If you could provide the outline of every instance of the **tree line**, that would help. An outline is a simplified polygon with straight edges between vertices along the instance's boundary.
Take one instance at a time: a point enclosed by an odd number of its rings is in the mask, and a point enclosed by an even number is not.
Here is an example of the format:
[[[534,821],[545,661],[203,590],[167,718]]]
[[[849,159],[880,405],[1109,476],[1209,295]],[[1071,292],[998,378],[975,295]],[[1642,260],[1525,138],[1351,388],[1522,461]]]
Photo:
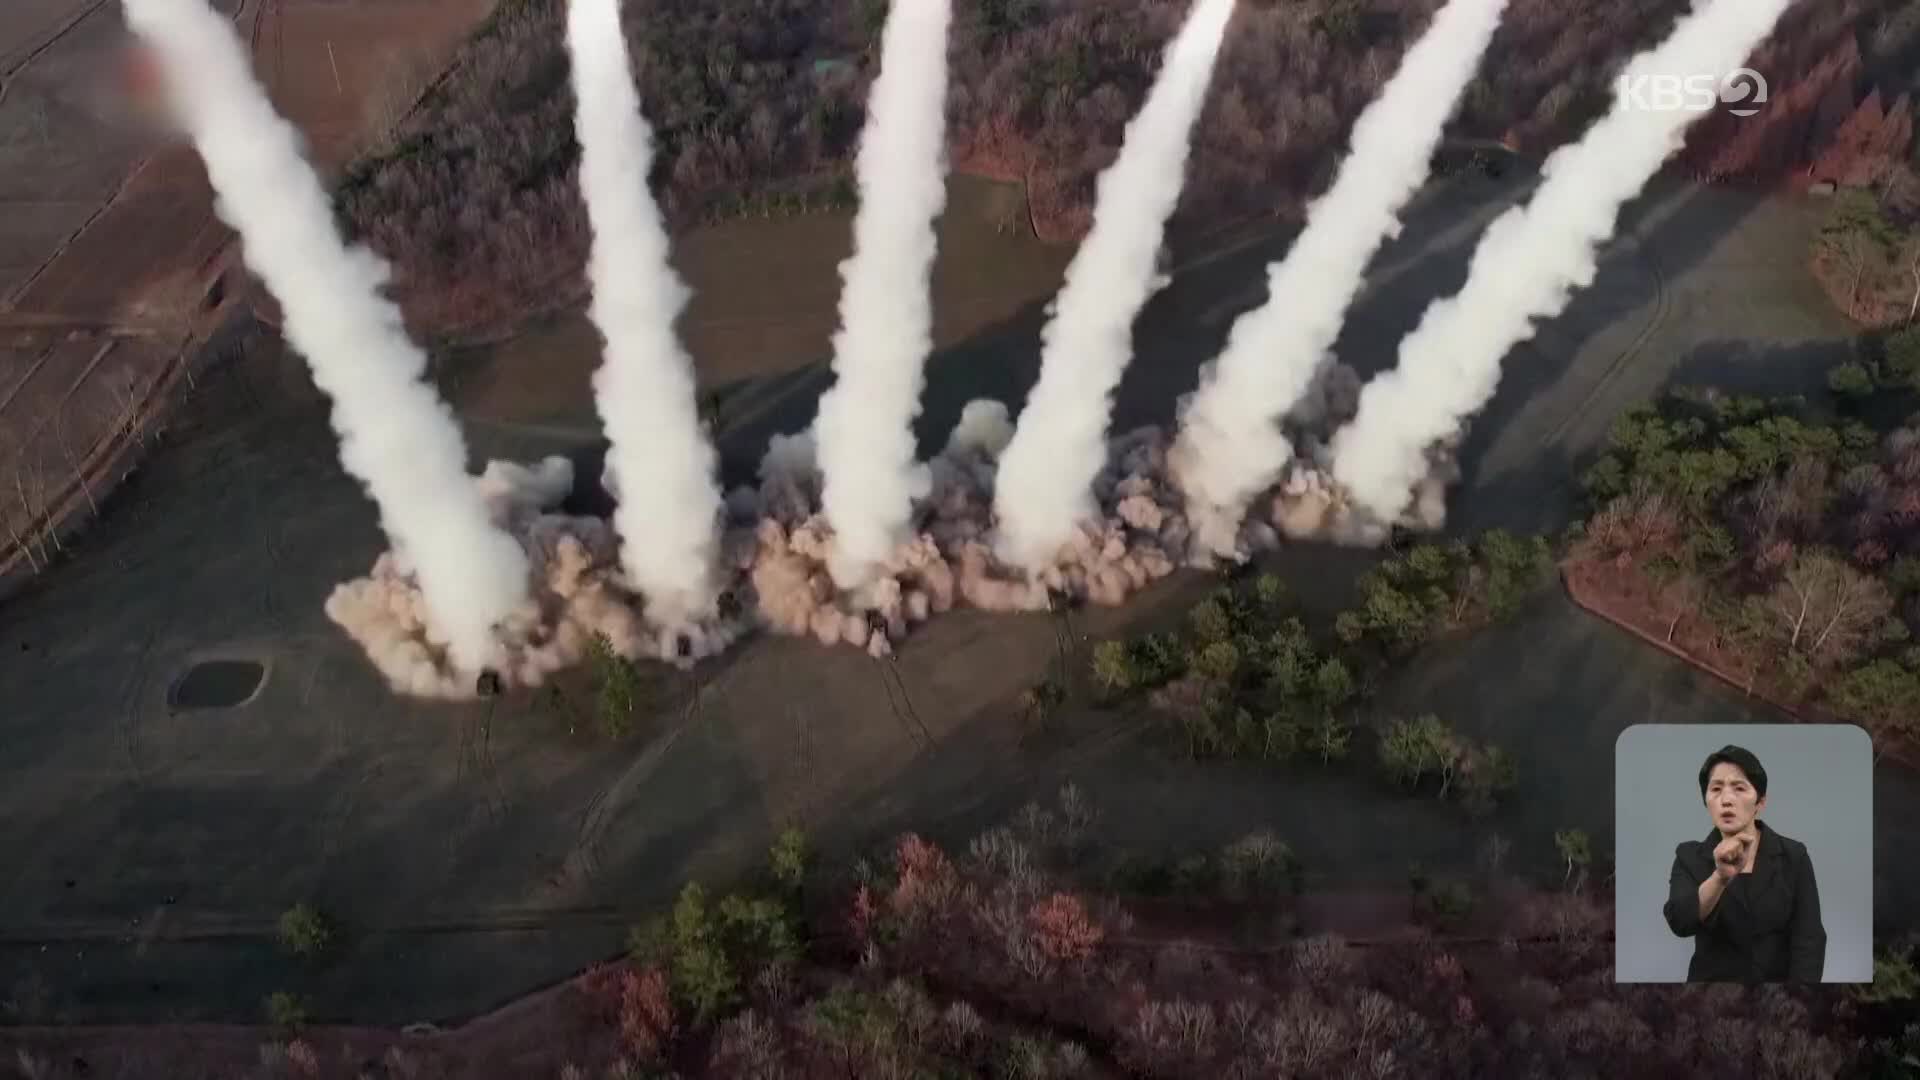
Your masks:
[[[505,0],[411,116],[345,175],[335,201],[344,225],[396,265],[395,283],[410,317],[423,330],[446,330],[511,317],[579,280],[589,237],[580,197],[562,0]],[[844,208],[854,202],[851,169],[886,8],[884,0],[636,0],[623,6],[623,22],[644,107],[657,135],[652,187],[673,224],[682,227],[717,217]],[[1185,0],[1148,0],[1126,4],[984,0],[958,6],[950,46],[949,148],[956,167],[1025,182],[1035,222],[1050,239],[1070,240],[1089,223],[1096,175],[1110,162],[1188,5]],[[1329,181],[1349,128],[1426,25],[1434,0],[1309,0],[1305,3],[1241,5],[1200,121],[1178,221],[1195,226],[1294,214]],[[1514,0],[1455,122],[1459,134],[1538,151],[1568,140],[1609,107],[1612,72],[1627,55],[1653,42],[1689,6],[1685,0],[1627,0],[1598,6],[1557,0]],[[1795,57],[1854,34],[1853,20],[1881,0],[1797,7],[1774,37]]]
[[[1892,1067],[1920,1046],[1899,1018],[1918,990],[1910,942],[1880,951],[1874,984],[1837,997],[1749,987],[1706,996],[1671,987],[1617,987],[1610,978],[1606,907],[1563,893],[1532,894],[1493,918],[1528,944],[1484,950],[1434,936],[1400,947],[1358,949],[1334,935],[1246,939],[1233,913],[1268,910],[1290,891],[1286,846],[1264,832],[1227,846],[1213,863],[1232,908],[1200,907],[1169,923],[1082,884],[1097,814],[1071,786],[1053,809],[1032,808],[956,849],[907,833],[853,860],[820,860],[797,831],[783,832],[762,869],[722,897],[690,884],[667,914],[635,933],[629,958],[599,968],[580,983],[576,1076],[604,1075],[1153,1077],[1552,1074],[1662,1075],[1711,1063],[1749,1075],[1801,1079]],[[1414,875],[1418,907],[1443,918],[1464,904],[1456,882]],[[1586,857],[1566,835],[1557,844],[1570,866]]]
[[[1406,787],[1458,800],[1475,812],[1486,812],[1516,781],[1514,762],[1501,749],[1473,740],[1432,715],[1362,719],[1380,678],[1390,668],[1441,637],[1506,619],[1551,576],[1552,558],[1546,539],[1491,530],[1471,542],[1423,543],[1386,559],[1360,579],[1358,605],[1334,618],[1330,632],[1315,633],[1289,605],[1284,584],[1272,573],[1217,587],[1190,610],[1180,628],[1098,643],[1090,653],[1091,677],[1110,705],[1138,696],[1178,725],[1186,753],[1195,759],[1229,757],[1278,762],[1316,759],[1324,766],[1348,759],[1357,741],[1383,776]]]

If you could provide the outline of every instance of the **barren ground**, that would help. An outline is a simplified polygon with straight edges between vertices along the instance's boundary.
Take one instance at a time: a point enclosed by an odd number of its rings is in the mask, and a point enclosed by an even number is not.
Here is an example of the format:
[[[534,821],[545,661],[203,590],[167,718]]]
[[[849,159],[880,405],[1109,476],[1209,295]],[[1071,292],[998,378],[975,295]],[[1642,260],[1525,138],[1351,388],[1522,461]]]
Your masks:
[[[140,444],[124,430],[135,416],[152,422],[180,375],[181,343],[213,332],[243,290],[230,231],[216,218],[203,169],[190,147],[165,140],[143,122],[116,79],[128,38],[117,3],[88,0],[15,0],[0,15],[0,527],[0,577],[33,567],[39,554],[22,555],[12,537],[50,511],[56,521],[92,514],[92,493],[109,489]],[[317,162],[331,170],[393,120],[493,0],[402,0],[377,4],[331,0],[216,0],[254,47],[257,69],[279,108],[307,133]]]
[[[0,818],[0,978],[48,1019],[251,1018],[274,989],[309,994],[319,1020],[394,1023],[472,1015],[617,951],[625,926],[691,876],[720,882],[757,858],[778,827],[795,820],[841,850],[909,827],[956,840],[1072,779],[1109,812],[1113,831],[1143,851],[1180,852],[1270,827],[1299,851],[1317,891],[1399,886],[1410,861],[1463,866],[1490,830],[1514,840],[1515,865],[1551,866],[1553,829],[1585,827],[1604,851],[1611,832],[1611,743],[1639,720],[1750,721],[1771,715],[1549,594],[1509,626],[1434,650],[1387,689],[1385,708],[1432,710],[1516,753],[1522,788],[1508,809],[1477,823],[1356,776],[1175,761],[1148,718],[1074,709],[1048,733],[1024,731],[1009,701],[1042,674],[1055,649],[1048,620],[955,613],[910,641],[898,665],[925,733],[887,705],[881,669],[862,655],[790,640],[758,640],[689,678],[662,679],[663,708],[624,746],[569,731],[564,708],[529,694],[484,709],[396,701],[320,610],[331,585],[368,567],[382,545],[370,505],[339,469],[324,410],[298,361],[264,340],[238,364],[203,375],[166,444],[130,482],[74,556],[0,611]],[[1462,524],[1558,527],[1569,515],[1568,459],[1593,447],[1614,412],[1675,378],[1809,386],[1845,338],[1800,266],[1812,207],[1665,182],[1633,209],[1595,287],[1508,364],[1509,378],[1476,440],[1455,516]],[[703,378],[729,388],[724,443],[730,470],[749,469],[771,430],[798,430],[817,397],[844,217],[765,228],[842,230],[795,255],[781,303],[757,287],[703,297],[688,318]],[[509,344],[440,358],[477,454],[524,456],[592,444],[592,332],[573,318]],[[1118,410],[1121,423],[1163,421],[1239,311],[1259,301],[1261,267],[1285,242],[1277,232],[1176,259],[1185,268],[1145,315]],[[1476,233],[1527,181],[1438,184],[1388,252],[1341,345],[1345,357],[1376,368],[1428,299],[1457,287]],[[955,328],[933,364],[923,434],[940,441],[968,397],[1018,399],[1034,376],[1042,302],[999,301],[1000,321]],[[229,711],[169,712],[166,688],[198,657],[256,657],[270,669],[258,699]],[[351,930],[341,958],[306,974],[275,953],[273,919],[303,898],[338,914]],[[1312,608],[1337,605],[1363,554],[1293,547],[1273,562]],[[1206,583],[1185,575],[1118,610],[1076,618],[1090,637],[1163,616]],[[990,274],[1011,249],[987,242],[943,248],[942,300]],[[1883,769],[1876,798],[1883,823],[1920,812],[1920,783]],[[1880,917],[1920,909],[1920,885],[1907,870],[1880,883]],[[720,247],[683,247],[695,284],[730,278]],[[769,256],[742,225],[737,258],[761,266]],[[1045,286],[1060,261],[1020,269]]]

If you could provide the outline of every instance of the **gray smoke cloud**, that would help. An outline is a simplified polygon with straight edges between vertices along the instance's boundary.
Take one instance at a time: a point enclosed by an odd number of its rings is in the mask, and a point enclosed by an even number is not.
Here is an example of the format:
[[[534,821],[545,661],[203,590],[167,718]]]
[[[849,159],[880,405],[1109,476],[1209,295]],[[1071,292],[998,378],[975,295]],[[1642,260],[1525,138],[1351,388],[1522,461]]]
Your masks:
[[[643,617],[641,599],[633,593],[619,563],[617,538],[607,520],[562,514],[558,508],[574,485],[573,468],[566,458],[553,456],[531,466],[491,461],[475,483],[496,526],[514,537],[532,563],[532,595],[497,626],[492,667],[506,689],[540,686],[553,674],[582,662],[597,637],[614,653],[631,660],[650,659],[684,668],[727,649],[748,629],[738,613],[664,625]],[[431,699],[470,700],[478,696],[475,678],[447,664],[424,620],[419,578],[390,553],[383,553],[367,575],[339,584],[326,603],[327,614],[355,640],[397,693]]]
[[[1174,468],[1201,546],[1219,556],[1244,556],[1240,525],[1252,498],[1274,486],[1294,452],[1278,421],[1304,397],[1326,364],[1350,305],[1361,288],[1366,265],[1383,242],[1400,231],[1399,213],[1427,179],[1432,155],[1507,6],[1507,0],[1451,0],[1405,56],[1396,74],[1356,123],[1349,152],[1332,187],[1309,207],[1306,227],[1282,260],[1268,266],[1269,301],[1235,321],[1223,352],[1204,370],[1200,386],[1185,411],[1173,454]]]
[[[206,164],[220,217],[241,234],[247,265],[263,280],[283,308],[286,339],[306,358],[316,385],[331,398],[343,464],[375,501],[397,565],[419,578],[427,648],[447,651],[454,666],[473,673],[496,661],[495,629],[527,596],[529,563],[520,546],[491,521],[485,501],[467,468],[467,449],[454,415],[425,380],[426,356],[407,338],[399,311],[380,294],[389,268],[365,248],[347,246],[335,229],[329,198],[304,158],[299,135],[275,110],[252,74],[247,53],[229,21],[198,0],[124,0],[128,24],[156,54],[171,107]]]
[[[993,497],[998,459],[1015,434],[1004,403],[982,399],[967,404],[944,449],[927,462],[929,485],[913,505],[912,526],[859,587],[841,588],[830,574],[834,534],[823,510],[814,433],[773,436],[763,457],[758,483],[728,492],[720,561],[727,602],[717,617],[668,627],[648,622],[614,558],[613,530],[597,518],[568,516],[557,510],[574,483],[571,466],[561,457],[528,466],[491,461],[478,483],[496,520],[522,543],[534,564],[535,595],[500,628],[499,675],[508,688],[535,686],[584,658],[595,636],[629,659],[649,658],[684,667],[721,652],[756,627],[887,657],[917,625],[957,606],[1004,612],[1042,612],[1063,602],[1114,605],[1185,564],[1202,565],[1169,468],[1168,442],[1161,428],[1145,427],[1113,436],[1090,487],[1093,512],[1077,520],[1052,561],[1036,571],[1009,567],[995,555]],[[1370,546],[1383,535],[1349,513],[1344,496],[1325,469],[1325,434],[1352,416],[1361,381],[1351,368],[1333,363],[1287,420],[1303,451],[1241,526],[1249,550],[1268,551],[1286,537]],[[384,554],[369,574],[337,588],[327,607],[399,693],[470,700],[476,685],[443,662],[424,623],[418,581]],[[1421,489],[1422,512],[1436,515],[1447,484],[1455,479],[1449,447],[1436,447]]]
[[[823,504],[834,533],[832,576],[841,587],[861,586],[906,534],[913,500],[925,494],[930,476],[916,460],[913,427],[924,386],[924,363],[932,345],[931,273],[936,251],[934,224],[945,202],[945,116],[950,0],[893,0],[884,29],[881,70],[870,91],[866,125],[856,164],[861,204],[854,225],[854,254],[842,264],[841,327],[834,340],[836,383],[822,398],[814,430],[824,478]]]
[[[699,423],[691,360],[675,334],[674,322],[690,294],[669,264],[669,238],[646,181],[653,159],[652,132],[641,112],[620,23],[618,0],[571,0],[566,34],[577,101],[576,128],[582,149],[580,182],[594,236],[588,271],[592,289],[590,315],[605,341],[605,358],[594,378],[596,401],[610,444],[607,462],[626,492],[614,513],[622,564],[632,586],[644,596],[651,620],[669,625],[711,613],[717,589],[715,572],[722,508],[715,451]]]
[[[1176,206],[1183,183],[1191,130],[1201,109],[1234,0],[1199,0],[1170,46],[1143,108],[1129,123],[1118,158],[1098,179],[1094,224],[1069,267],[1052,316],[1044,330],[1040,376],[1020,416],[1015,436],[1002,457],[995,496],[999,556],[1032,571],[1053,564],[1079,521],[1094,511],[1089,485],[1107,461],[1106,429],[1115,391],[1131,353],[1131,326],[1153,289],[1165,222]]]
[[[1473,257],[1467,283],[1458,294],[1430,305],[1418,327],[1400,345],[1398,366],[1365,386],[1356,418],[1333,437],[1333,474],[1360,510],[1380,521],[1393,521],[1404,513],[1428,468],[1430,445],[1457,436],[1465,420],[1482,408],[1495,392],[1504,355],[1533,334],[1535,322],[1564,311],[1573,290],[1592,283],[1599,245],[1612,235],[1621,206],[1642,188],[1681,143],[1686,129],[1706,112],[1641,108],[1625,96],[1579,142],[1558,151],[1543,166],[1544,181],[1530,202],[1503,215],[1486,232]],[[1635,57],[1626,68],[1627,79],[1653,75],[1722,77],[1735,69],[1770,32],[1791,0],[1701,0],[1664,43]]]

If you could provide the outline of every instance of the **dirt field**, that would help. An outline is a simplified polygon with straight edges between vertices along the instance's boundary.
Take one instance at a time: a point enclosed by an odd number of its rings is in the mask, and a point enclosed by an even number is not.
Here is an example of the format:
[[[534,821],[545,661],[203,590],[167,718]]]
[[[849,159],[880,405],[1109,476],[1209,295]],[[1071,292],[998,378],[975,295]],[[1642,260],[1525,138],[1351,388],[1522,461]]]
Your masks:
[[[339,167],[401,118],[414,99],[450,60],[461,41],[492,11],[496,0],[255,0],[269,5],[252,35],[257,67],[280,111],[306,133],[312,155],[329,170]]]
[[[122,429],[128,417],[153,414],[159,403],[149,395],[173,385],[182,341],[212,332],[246,291],[231,232],[215,217],[204,171],[190,146],[165,143],[137,120],[115,78],[127,37],[117,3],[24,1],[0,14],[0,339],[0,474],[0,526],[52,513],[58,521],[91,511],[94,499],[124,471]],[[308,132],[321,167],[336,168],[380,126],[393,121],[455,45],[491,8],[491,0],[418,0],[374,5],[320,0],[218,0],[255,49],[258,69],[280,109]],[[39,561],[0,530],[0,575],[17,575]],[[51,335],[63,341],[51,355],[40,339]],[[98,466],[76,476],[83,461]]]
[[[134,337],[46,331],[19,335],[0,356],[0,416],[16,418],[0,435],[0,463],[5,469],[4,488],[11,498],[0,501],[0,540],[13,549],[26,547],[29,561],[43,562],[57,553],[57,538],[46,533],[44,522],[57,505],[65,488],[78,477],[84,488],[90,481],[88,460],[101,436],[129,432],[141,422],[140,410],[177,343]]]
[[[1611,835],[1611,740],[1625,725],[1647,719],[1750,720],[1767,716],[1702,676],[1547,596],[1512,626],[1435,652],[1389,689],[1388,707],[1429,709],[1516,752],[1523,787],[1512,807],[1478,823],[1351,776],[1183,764],[1161,752],[1147,720],[1080,710],[1041,736],[1022,729],[1008,704],[1046,668],[1055,646],[1047,619],[954,614],[926,628],[898,662],[917,720],[889,706],[881,668],[859,654],[767,639],[660,690],[668,705],[633,743],[614,747],[567,730],[566,709],[534,696],[485,707],[420,706],[395,700],[320,611],[331,585],[366,568],[382,545],[367,501],[339,469],[324,409],[297,360],[264,343],[237,366],[204,375],[165,447],[136,475],[71,560],[0,610],[0,818],[0,864],[19,869],[0,881],[0,990],[57,1019],[252,1018],[275,989],[310,995],[319,1020],[394,1023],[472,1015],[617,951],[625,926],[691,876],[721,880],[756,858],[781,824],[804,822],[826,846],[846,850],[910,827],[955,841],[1072,779],[1108,809],[1112,830],[1143,850],[1178,851],[1269,827],[1296,846],[1316,890],[1400,885],[1413,859],[1436,869],[1467,862],[1490,830],[1514,841],[1514,863],[1551,867],[1555,828]],[[1589,450],[1615,408],[1680,376],[1805,385],[1841,339],[1837,318],[1802,301],[1808,207],[1663,183],[1635,209],[1599,283],[1529,351],[1515,357],[1455,504],[1460,522],[1564,523],[1567,457]],[[763,289],[707,290],[692,331],[706,380],[730,387],[725,446],[730,468],[750,468],[771,430],[797,430],[811,418],[832,311],[806,313],[807,332],[791,330],[799,303],[767,304]],[[442,359],[478,454],[522,456],[589,445],[598,436],[586,380],[598,356],[579,326]],[[1162,421],[1239,310],[1258,302],[1259,270],[1287,239],[1274,233],[1213,253],[1179,253],[1185,268],[1149,308],[1119,406],[1121,422]],[[1374,367],[1428,299],[1457,286],[1478,227],[1525,188],[1522,179],[1450,182],[1428,193],[1351,324],[1341,351]],[[923,435],[941,441],[966,399],[985,393],[1016,401],[1034,376],[1041,300],[967,333],[934,359]],[[166,689],[199,658],[257,658],[269,671],[254,702],[230,711],[171,712]],[[270,933],[278,912],[303,899],[337,913],[350,929],[343,956],[308,973],[276,954]],[[1364,555],[1301,547],[1274,562],[1311,604],[1336,604]],[[1205,587],[1183,576],[1121,611],[1088,612],[1078,629],[1097,638]],[[1920,812],[1914,778],[1883,773],[1876,796],[1883,821]],[[1920,884],[1883,881],[1880,915],[1920,909]],[[727,263],[689,251],[694,281],[727,278]],[[987,258],[943,270],[943,284],[993,271]],[[835,291],[808,275],[792,284],[821,299]],[[838,257],[811,252],[818,276]]]

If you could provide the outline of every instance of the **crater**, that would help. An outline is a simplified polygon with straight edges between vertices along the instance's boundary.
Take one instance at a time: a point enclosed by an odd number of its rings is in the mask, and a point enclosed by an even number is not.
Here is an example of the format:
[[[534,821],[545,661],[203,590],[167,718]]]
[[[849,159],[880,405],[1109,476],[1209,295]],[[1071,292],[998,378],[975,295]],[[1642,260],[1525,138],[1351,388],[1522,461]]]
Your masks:
[[[221,659],[201,662],[190,668],[175,681],[169,691],[168,703],[172,708],[186,710],[233,708],[246,704],[256,696],[264,682],[266,673],[265,666],[255,660]]]

